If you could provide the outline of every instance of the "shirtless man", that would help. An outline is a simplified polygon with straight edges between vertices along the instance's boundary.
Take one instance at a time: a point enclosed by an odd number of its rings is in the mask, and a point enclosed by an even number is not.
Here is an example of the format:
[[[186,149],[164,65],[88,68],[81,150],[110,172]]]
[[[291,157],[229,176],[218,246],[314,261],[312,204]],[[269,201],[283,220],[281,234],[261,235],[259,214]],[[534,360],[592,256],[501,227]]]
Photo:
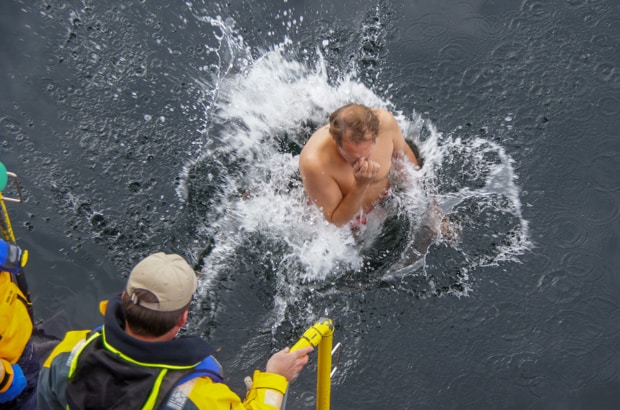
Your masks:
[[[299,159],[299,167],[305,189],[311,199],[321,208],[326,219],[337,226],[342,226],[349,222],[361,210],[368,212],[389,187],[388,178],[393,158],[403,155],[417,167],[418,163],[415,155],[406,142],[395,118],[388,111],[357,104],[349,104],[340,108],[330,115],[329,123],[316,131],[310,138],[302,150]]]

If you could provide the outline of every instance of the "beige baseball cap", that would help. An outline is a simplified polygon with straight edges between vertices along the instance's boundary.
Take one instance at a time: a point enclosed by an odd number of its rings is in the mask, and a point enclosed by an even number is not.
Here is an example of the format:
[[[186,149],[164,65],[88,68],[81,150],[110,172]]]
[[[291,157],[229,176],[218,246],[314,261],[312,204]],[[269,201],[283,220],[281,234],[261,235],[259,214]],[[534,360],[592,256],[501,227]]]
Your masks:
[[[129,276],[126,287],[126,293],[134,303],[151,310],[166,312],[180,310],[189,304],[197,287],[196,274],[183,257],[176,254],[167,254],[160,252],[146,257],[135,266]],[[151,303],[139,300],[134,293],[136,289],[143,289],[153,294],[159,302]]]

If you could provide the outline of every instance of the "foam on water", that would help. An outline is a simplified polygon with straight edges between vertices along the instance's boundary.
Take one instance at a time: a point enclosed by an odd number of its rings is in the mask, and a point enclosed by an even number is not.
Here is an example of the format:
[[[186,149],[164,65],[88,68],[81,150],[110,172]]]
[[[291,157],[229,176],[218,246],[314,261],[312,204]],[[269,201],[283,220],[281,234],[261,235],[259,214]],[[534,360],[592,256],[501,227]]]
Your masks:
[[[285,320],[293,306],[303,303],[303,315],[318,316],[325,314],[324,307],[310,308],[308,301],[345,291],[353,280],[364,289],[380,282],[421,295],[450,293],[462,296],[471,291],[470,274],[478,266],[514,259],[530,246],[526,221],[522,219],[519,193],[511,159],[501,146],[478,135],[439,133],[435,126],[415,112],[406,114],[358,80],[355,71],[341,72],[336,80],[327,75],[328,63],[318,45],[314,60],[300,57],[299,49],[288,38],[268,50],[251,52],[229,22],[203,17],[203,21],[221,29],[221,46],[213,50],[226,50],[226,63],[220,65],[210,80],[198,79],[205,82],[205,122],[200,155],[184,166],[179,194],[189,205],[199,227],[198,242],[211,244],[209,249],[196,249],[194,253],[203,255],[202,293],[208,294],[212,310],[217,309],[217,283],[231,276],[231,261],[250,257],[258,249],[260,255],[252,275],[274,277],[272,315],[267,319],[275,326]],[[394,113],[407,139],[418,145],[424,164],[419,171],[406,164],[394,164],[401,172],[392,174],[393,198],[383,211],[371,213],[368,224],[359,232],[326,223],[317,208],[308,205],[297,167],[299,150],[314,130],[325,123],[330,112],[351,101],[388,109]],[[434,254],[438,258],[448,249],[458,255],[456,267],[427,262]]]

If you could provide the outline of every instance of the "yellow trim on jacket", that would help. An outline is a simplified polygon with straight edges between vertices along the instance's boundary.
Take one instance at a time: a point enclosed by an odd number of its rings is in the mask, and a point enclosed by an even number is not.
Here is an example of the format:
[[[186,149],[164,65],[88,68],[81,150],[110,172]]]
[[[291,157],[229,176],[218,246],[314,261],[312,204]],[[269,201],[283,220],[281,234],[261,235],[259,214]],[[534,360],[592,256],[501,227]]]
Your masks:
[[[92,330],[77,330],[75,331],[70,331],[66,333],[62,341],[55,347],[46,360],[43,365],[44,368],[50,368],[51,364],[55,357],[62,353],[66,353],[71,352],[75,348],[78,343],[86,343],[86,337]]]

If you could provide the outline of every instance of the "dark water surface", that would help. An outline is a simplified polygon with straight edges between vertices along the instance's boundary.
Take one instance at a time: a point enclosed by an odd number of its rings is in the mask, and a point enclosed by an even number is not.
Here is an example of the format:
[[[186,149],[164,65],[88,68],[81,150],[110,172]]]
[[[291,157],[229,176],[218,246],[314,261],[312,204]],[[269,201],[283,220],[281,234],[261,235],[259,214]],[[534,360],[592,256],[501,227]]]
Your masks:
[[[185,254],[205,276],[190,330],[206,335],[222,349],[220,357],[232,387],[241,394],[243,376],[265,362],[271,351],[293,341],[298,333],[321,314],[329,314],[337,323],[335,339],[344,344],[341,366],[332,383],[332,409],[420,408],[615,409],[620,396],[619,160],[620,156],[620,5],[614,1],[562,0],[542,1],[235,1],[218,3],[147,1],[119,4],[107,1],[9,1],[0,2],[0,160],[19,175],[27,203],[9,208],[19,242],[31,251],[28,275],[39,321],[65,310],[76,327],[98,325],[97,301],[121,289],[126,273],[142,256],[159,249]],[[290,229],[304,215],[285,197],[299,194],[299,185],[285,173],[304,139],[347,94],[368,104],[381,103],[402,113],[406,120],[425,122],[413,137],[428,160],[427,189],[445,202],[454,192],[462,196],[449,215],[462,229],[460,242],[436,241],[429,249],[422,268],[391,277],[392,260],[384,253],[363,259],[370,267],[356,267],[349,249],[332,248],[337,258],[325,258],[328,267],[302,259],[315,231]],[[314,365],[292,384],[287,408],[314,408]],[[411,239],[404,218],[393,223],[397,228],[385,247]],[[504,164],[496,187],[485,186],[486,164]],[[326,227],[320,234],[327,242],[343,238]],[[269,215],[269,228],[247,207]],[[256,148],[270,145],[272,135],[279,144],[273,152]],[[238,199],[245,192],[256,193],[248,203]],[[298,117],[285,110],[300,107]]]

